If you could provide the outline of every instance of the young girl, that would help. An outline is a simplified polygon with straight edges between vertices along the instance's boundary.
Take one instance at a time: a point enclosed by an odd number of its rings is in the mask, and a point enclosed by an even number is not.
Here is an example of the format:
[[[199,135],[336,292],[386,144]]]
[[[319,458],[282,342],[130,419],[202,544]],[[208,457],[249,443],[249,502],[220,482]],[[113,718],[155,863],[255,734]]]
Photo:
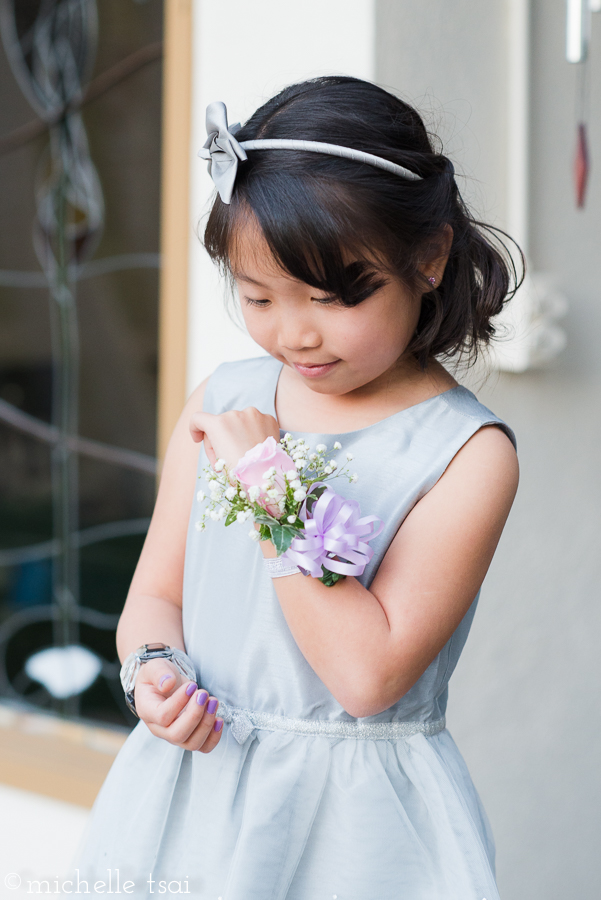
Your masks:
[[[465,209],[449,161],[434,148],[420,117],[410,106],[374,84],[347,77],[323,77],[288,87],[260,108],[241,129],[228,126],[224,104],[211,104],[204,155],[218,190],[204,236],[206,249],[237,286],[247,331],[268,355],[222,365],[191,394],[169,445],[152,522],[117,630],[117,647],[122,663],[146,642],[184,650],[192,667],[182,670],[163,654],[139,665],[132,694],[139,720],[117,757],[95,803],[77,859],[78,878],[98,879],[135,896],[184,893],[211,900],[496,900],[494,835],[462,757],[445,725],[447,685],[466,641],[483,581],[516,493],[518,472],[513,432],[445,369],[436,358],[475,352],[494,334],[490,319],[501,310],[516,272]],[[202,531],[199,474],[222,458],[229,470],[251,449],[271,436],[278,442],[286,432],[343,463],[351,453],[357,483],[335,488],[384,523],[364,573],[327,585],[298,571],[272,579],[263,561],[277,555],[271,540],[252,541],[248,524],[212,522]]]

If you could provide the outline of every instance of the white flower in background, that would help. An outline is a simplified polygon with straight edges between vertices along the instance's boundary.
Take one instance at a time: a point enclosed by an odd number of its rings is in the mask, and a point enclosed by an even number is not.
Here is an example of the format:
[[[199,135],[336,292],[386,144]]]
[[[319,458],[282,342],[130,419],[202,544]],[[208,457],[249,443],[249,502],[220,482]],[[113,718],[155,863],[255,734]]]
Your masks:
[[[248,493],[249,500],[252,502],[255,502],[259,496],[261,492],[260,486],[254,485],[249,488]]]
[[[317,453],[325,453],[327,450],[327,446],[321,443],[316,446],[316,449]]]
[[[267,496],[272,499],[277,499],[281,495],[280,494],[279,490],[275,488],[272,488],[267,491]]]
[[[215,472],[221,472],[226,464],[224,459],[219,458],[216,462],[214,468]]]
[[[247,499],[247,495],[246,491],[241,488],[240,488],[239,492],[239,496],[243,499]]]
[[[217,480],[213,479],[211,479],[208,483],[208,487],[210,491],[214,491],[219,489],[220,486]]]
[[[294,470],[290,470],[284,474],[290,482],[291,481],[297,478],[297,473],[295,468]]]
[[[293,497],[296,502],[302,502],[306,497],[307,493],[306,488],[302,487],[295,491]]]
[[[292,482],[291,480],[290,487],[294,490],[296,490],[302,487],[302,482],[296,477]]]
[[[312,461],[316,460],[317,458],[317,454],[315,453],[311,453],[309,456],[309,460]]]
[[[278,507],[281,514],[285,513],[286,509],[286,499],[287,498],[283,497],[278,501]]]
[[[346,458],[348,461],[352,461],[354,457],[352,453],[348,453],[346,454]]]
[[[214,521],[218,521],[220,520],[219,511],[214,509],[210,510],[209,514],[210,518]]]
[[[323,470],[324,474],[328,475],[332,474],[333,470],[328,464]]]
[[[330,460],[328,464],[332,471],[336,469],[337,467],[337,462],[334,460]]]
[[[336,441],[333,446],[333,449],[338,450],[342,449],[342,446],[340,442]]]
[[[271,487],[272,486],[270,482],[263,482],[261,486],[261,492],[266,493]]]
[[[304,466],[304,459],[300,459],[296,461],[296,465],[297,469],[302,469]]]
[[[235,487],[230,485],[225,491],[224,495],[226,499],[230,501],[234,499],[236,497],[237,491]]]
[[[223,491],[221,490],[211,491],[211,499],[213,502],[217,502],[221,500],[223,496]]]
[[[201,532],[205,530],[206,526],[206,524],[202,521],[197,521],[195,524],[195,529],[199,532]]]
[[[350,477],[349,481],[352,483],[356,483],[358,481],[359,477],[357,473],[355,473]]]
[[[275,475],[276,471],[275,467],[271,466],[266,472],[264,472],[262,477],[267,480],[268,480],[274,475]]]
[[[205,498],[206,496],[204,491],[200,490],[197,493],[196,498],[198,502],[202,502]]]
[[[289,515],[287,518],[288,523],[293,524],[296,522],[297,517],[294,513],[293,515]]]
[[[254,541],[259,541],[260,539],[260,535],[258,531],[253,527],[248,533],[249,537]]]

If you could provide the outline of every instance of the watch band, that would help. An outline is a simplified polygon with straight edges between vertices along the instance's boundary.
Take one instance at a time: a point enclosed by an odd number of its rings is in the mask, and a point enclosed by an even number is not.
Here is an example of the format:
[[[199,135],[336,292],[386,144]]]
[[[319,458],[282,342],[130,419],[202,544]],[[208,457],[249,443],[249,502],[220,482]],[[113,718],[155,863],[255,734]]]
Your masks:
[[[125,659],[120,671],[120,679],[125,695],[126,704],[132,713],[139,718],[135,706],[134,691],[137,675],[142,664],[154,658],[163,658],[172,662],[184,676],[194,681],[197,680],[195,665],[188,655],[178,648],[173,648],[161,642],[156,642],[143,645],[130,653]]]

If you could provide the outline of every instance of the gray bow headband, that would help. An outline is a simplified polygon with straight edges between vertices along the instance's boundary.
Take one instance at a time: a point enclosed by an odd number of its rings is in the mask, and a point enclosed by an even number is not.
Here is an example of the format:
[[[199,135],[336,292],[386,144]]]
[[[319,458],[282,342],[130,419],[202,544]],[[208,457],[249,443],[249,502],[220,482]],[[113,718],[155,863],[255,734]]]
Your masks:
[[[413,181],[422,180],[421,176],[388,160],[369,153],[333,144],[311,141],[287,139],[263,139],[246,141],[239,143],[234,136],[241,127],[240,122],[228,127],[226,105],[220,101],[215,101],[207,106],[206,117],[207,139],[204,145],[198,152],[198,156],[208,161],[208,171],[216,186],[223,202],[229,205],[232,196],[239,162],[247,159],[246,149],[298,149],[342,157],[366,163]]]

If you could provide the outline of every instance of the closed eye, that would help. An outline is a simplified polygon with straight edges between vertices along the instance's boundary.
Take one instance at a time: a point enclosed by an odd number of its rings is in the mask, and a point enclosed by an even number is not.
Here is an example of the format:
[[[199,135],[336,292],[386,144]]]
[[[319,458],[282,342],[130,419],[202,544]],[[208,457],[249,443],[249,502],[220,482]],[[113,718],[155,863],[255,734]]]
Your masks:
[[[246,296],[245,295],[244,299],[249,305],[253,305],[261,308],[266,306],[271,302],[266,299],[257,299]]]

